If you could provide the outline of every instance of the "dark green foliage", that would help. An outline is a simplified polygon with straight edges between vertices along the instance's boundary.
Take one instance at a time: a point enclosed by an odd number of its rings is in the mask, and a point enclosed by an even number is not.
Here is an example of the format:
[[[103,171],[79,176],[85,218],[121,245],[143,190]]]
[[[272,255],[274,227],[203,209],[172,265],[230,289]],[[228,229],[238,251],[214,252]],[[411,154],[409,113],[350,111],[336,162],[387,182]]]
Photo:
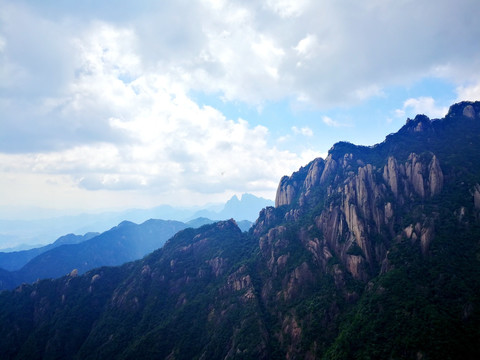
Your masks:
[[[359,256],[363,256],[363,252],[359,245],[354,241],[347,251],[347,254],[350,255]]]
[[[480,351],[477,345],[480,338],[479,320],[480,263],[475,255],[478,251],[478,241],[480,234],[477,229],[472,233],[466,234],[460,238],[452,231],[448,240],[454,250],[425,259],[407,243],[400,244],[393,252],[391,259],[395,268],[377,279],[343,323],[339,336],[325,357],[327,359],[379,359],[394,358],[411,359],[421,355],[425,359],[479,359]],[[474,245],[475,251],[462,251],[462,247],[470,248]],[[472,238],[478,240],[472,245]],[[441,245],[442,250],[447,250]]]
[[[231,339],[235,330],[232,325],[251,317],[250,323],[255,320],[255,305],[241,306],[237,300],[238,294],[232,294],[221,286],[230,273],[240,270],[242,265],[240,260],[248,258],[255,243],[228,221],[222,230],[217,226],[204,226],[199,230],[187,229],[170,240],[164,247],[145,259],[137,268],[135,275],[121,285],[118,290],[119,296],[125,298],[120,307],[110,306],[99,321],[99,332],[89,338],[81,351],[82,358],[89,358],[93,349],[102,349],[102,358],[114,357],[119,358],[164,358],[173,353],[177,359],[194,359],[204,352],[215,357],[225,356],[225,339]],[[222,275],[217,279],[206,262],[219,257],[224,259],[227,266]],[[148,265],[152,277],[137,283],[137,276]],[[241,327],[236,337],[244,342],[244,336],[252,336],[253,327],[248,331]],[[164,278],[160,280],[153,277],[153,273],[164,274]],[[222,311],[227,311],[226,316],[217,319]],[[109,340],[111,333],[115,334],[113,339]],[[202,236],[196,240],[191,241],[198,235]],[[118,348],[123,349],[119,355]],[[220,338],[211,334],[219,334]]]

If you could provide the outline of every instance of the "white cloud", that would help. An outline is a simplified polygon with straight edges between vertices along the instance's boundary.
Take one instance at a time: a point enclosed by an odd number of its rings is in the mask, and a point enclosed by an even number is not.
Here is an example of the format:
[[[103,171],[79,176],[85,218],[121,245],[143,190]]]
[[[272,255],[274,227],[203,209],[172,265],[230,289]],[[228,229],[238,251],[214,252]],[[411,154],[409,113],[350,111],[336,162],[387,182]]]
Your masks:
[[[304,38],[303,39],[302,38],[294,48],[296,50],[299,55],[303,55],[306,56],[310,54],[314,49],[317,44],[317,40],[315,35],[309,34]]]
[[[480,36],[480,29],[467,21],[480,7],[478,2],[466,0],[457,1],[454,7],[449,0],[417,3],[412,1],[392,2],[380,2],[373,0],[347,6],[332,1],[318,2],[281,0],[262,3],[212,1],[164,2],[145,8],[140,4],[135,6],[130,15],[117,11],[109,14],[103,8],[91,9],[93,18],[108,19],[103,22],[127,32],[127,39],[135,38],[132,55],[148,69],[167,75],[190,90],[220,93],[226,100],[243,101],[254,105],[285,98],[302,98],[316,106],[329,106],[363,101],[382,94],[382,89],[389,85],[408,84],[419,77],[440,76],[461,83],[478,70],[480,54],[478,47],[472,46]],[[85,25],[76,23],[77,12],[83,14],[86,9],[72,5],[70,12],[66,5],[48,9],[57,17],[57,21],[45,20],[28,7],[3,4],[3,20],[7,25],[2,36],[10,63],[18,66],[31,76],[37,62],[55,64],[42,71],[47,77],[67,80],[75,57],[75,51],[61,51]],[[8,47],[14,43],[29,49],[29,55],[23,57]],[[117,7],[132,8],[127,2]],[[32,3],[33,9],[42,8],[38,3]],[[120,72],[124,64],[117,64]]]
[[[466,85],[459,86],[457,89],[458,101],[479,101],[480,99],[480,81],[477,82],[477,83]]]
[[[311,128],[307,127],[297,128],[299,127],[294,126],[291,128],[294,134],[298,134],[309,137],[313,136],[313,132]]]
[[[304,151],[301,154],[301,158],[304,159],[304,164],[306,164],[313,160],[314,159],[320,157],[325,160],[328,155],[328,152],[320,152],[309,149]]]
[[[349,125],[341,123],[327,116],[322,116],[322,120],[324,124],[330,127],[346,127]]]
[[[166,189],[193,198],[207,192],[244,191],[274,191],[278,179],[305,162],[304,155],[281,150],[270,144],[270,133],[266,127],[249,125],[248,119],[229,119],[216,109],[199,105],[192,100],[192,92],[215,94],[225,100],[261,107],[264,103],[294,99],[309,108],[353,104],[381,95],[384,87],[402,85],[433,74],[458,84],[459,98],[479,97],[478,85],[471,85],[471,76],[479,71],[480,48],[476,44],[480,35],[480,27],[471,25],[480,5],[477,1],[459,0],[454,5],[448,0],[428,2],[372,0],[348,6],[332,1],[313,2],[305,1],[228,2],[224,1],[155,2],[147,6],[120,0],[115,6],[96,6],[90,9],[78,2],[49,3],[36,1],[8,2],[0,0],[0,146],[3,174],[28,174],[29,184],[36,178],[61,183],[64,195],[72,187],[92,189],[156,189],[158,196],[168,197]],[[445,111],[430,98],[408,99],[398,114],[416,111],[435,117]],[[326,116],[321,119],[328,126],[339,127],[347,125]],[[308,126],[291,130],[306,137],[314,133]]]
[[[294,17],[298,17],[304,12],[310,1],[306,0],[267,0],[266,2],[267,6],[271,9],[281,17],[283,18]]]
[[[262,126],[251,126],[245,119],[230,120],[217,110],[208,106],[200,106],[190,99],[183,84],[174,77],[142,69],[140,60],[134,51],[135,37],[131,30],[96,22],[91,29],[75,40],[80,61],[75,77],[61,97],[45,99],[39,107],[48,115],[56,115],[56,121],[68,121],[78,128],[70,131],[93,133],[101,126],[117,137],[101,133],[95,141],[86,141],[77,145],[68,142],[59,148],[41,150],[34,153],[2,155],[1,173],[30,173],[55,179],[64,186],[68,183],[85,190],[138,191],[147,191],[168,196],[173,193],[204,194],[214,194],[223,193],[227,190],[237,192],[274,192],[279,178],[297,168],[303,159],[299,156],[268,145],[269,130]],[[64,133],[52,134],[51,142],[61,142]],[[308,136],[312,130],[303,127],[299,132]],[[264,55],[268,57],[272,49],[267,48]]]
[[[290,139],[290,135],[283,135],[285,136],[281,136],[276,139],[277,143],[283,143],[289,140]]]
[[[448,111],[448,107],[440,107],[436,105],[435,100],[431,97],[420,97],[418,98],[411,98],[406,100],[403,105],[403,109],[396,109],[395,113],[397,117],[414,116],[418,114],[422,114],[426,115],[431,118],[441,118],[445,116]]]
[[[403,108],[401,109],[395,109],[394,112],[396,117],[400,118],[404,118],[406,115],[406,113],[404,109]]]

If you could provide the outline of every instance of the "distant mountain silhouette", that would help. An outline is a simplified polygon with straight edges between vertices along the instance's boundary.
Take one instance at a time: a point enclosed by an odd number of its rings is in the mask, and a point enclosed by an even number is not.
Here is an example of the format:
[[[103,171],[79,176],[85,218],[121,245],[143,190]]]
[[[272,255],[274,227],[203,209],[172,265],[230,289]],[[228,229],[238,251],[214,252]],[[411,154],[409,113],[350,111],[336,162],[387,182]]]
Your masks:
[[[231,199],[227,201],[225,205],[221,211],[202,210],[195,213],[195,217],[205,217],[218,220],[226,220],[232,218],[237,221],[246,220],[253,222],[258,218],[259,211],[263,208],[274,205],[273,201],[262,198],[260,198],[250,194],[243,194],[239,200],[235,194]]]
[[[127,220],[136,223],[141,223],[149,219],[161,219],[185,222],[201,217],[217,220],[233,218],[238,221],[247,220],[253,222],[262,208],[273,205],[273,201],[256,197],[250,194],[243,194],[240,201],[235,195],[225,204],[207,205],[203,207],[177,208],[167,205],[163,205],[148,209],[133,209],[117,212],[104,212],[100,213],[59,216],[57,211],[55,217],[46,217],[42,214],[43,218],[34,220],[12,220],[0,219],[0,237],[4,244],[16,244],[20,243],[43,244],[48,243],[61,236],[68,233],[83,234],[87,232],[104,232],[122,221]],[[237,203],[233,207],[231,202]]]
[[[138,259],[160,247],[172,236],[177,232],[188,227],[188,225],[179,221],[149,220],[139,225],[125,220],[117,226],[101,234],[94,236],[90,233],[84,236],[69,235],[59,238],[55,243],[42,248],[22,252],[23,259],[40,252],[18,270],[0,273],[0,288],[11,288],[22,283],[29,283],[40,279],[61,277],[75,269],[80,274],[90,269],[101,266],[110,266],[119,265],[132,260]],[[75,243],[73,239],[80,240],[86,237],[90,239],[82,242]],[[3,253],[4,257],[11,256],[11,253]],[[19,262],[20,258],[14,259]]]
[[[70,234],[61,237],[52,244],[39,248],[19,252],[7,253],[0,253],[0,260],[5,267],[0,267],[0,289],[10,289],[22,283],[31,283],[38,279],[55,278],[65,275],[75,269],[80,274],[95,267],[120,265],[126,262],[142,258],[145,255],[163,246],[165,242],[177,232],[189,227],[197,228],[215,221],[205,218],[196,218],[186,223],[168,220],[157,220],[151,219],[141,224],[137,224],[127,221],[123,221],[117,226],[101,234],[95,233],[88,233],[82,236]],[[241,224],[243,231],[248,231],[252,223],[244,220]]]
[[[27,250],[18,251],[10,252],[0,252],[0,268],[10,271],[14,271],[19,269],[35,257],[47,251],[59,246],[67,244],[76,244],[90,239],[98,235],[98,233],[91,232],[84,235],[79,235],[69,234],[59,237],[54,243],[44,246]]]

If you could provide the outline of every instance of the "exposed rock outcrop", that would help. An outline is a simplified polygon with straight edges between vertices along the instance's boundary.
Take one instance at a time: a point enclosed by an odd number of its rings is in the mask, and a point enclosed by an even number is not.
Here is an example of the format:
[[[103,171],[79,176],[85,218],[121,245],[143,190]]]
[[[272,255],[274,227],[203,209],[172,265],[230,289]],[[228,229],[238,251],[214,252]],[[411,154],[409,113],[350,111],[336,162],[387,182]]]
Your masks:
[[[413,153],[409,157],[406,166],[406,174],[409,181],[412,185],[416,193],[422,198],[426,197],[425,196],[424,180],[423,175],[424,169],[423,164],[420,160],[417,154]]]
[[[412,199],[424,200],[441,194],[444,184],[444,177],[440,161],[435,154],[419,155],[411,152],[403,163],[393,156],[388,156],[384,165],[378,168],[357,157],[354,153],[348,153],[336,160],[331,152],[326,160],[317,159],[290,177],[283,177],[277,191],[277,207],[288,206],[293,208],[285,213],[285,220],[293,221],[308,210],[302,208],[316,205],[310,197],[314,196],[329,205],[315,219],[316,229],[322,234],[321,238],[309,238],[304,241],[304,245],[313,255],[317,262],[326,268],[329,258],[335,256],[340,260],[344,267],[354,278],[365,281],[378,271],[384,264],[389,246],[395,237],[394,226],[399,220],[396,213],[396,209]],[[418,230],[408,228],[403,232],[413,241],[419,239],[422,253],[426,254],[433,236],[433,226],[419,226]],[[274,242],[280,228],[276,228],[275,232],[271,232],[261,240],[261,244]],[[269,263],[273,272],[276,259],[272,254]],[[313,186],[316,186],[316,194],[312,195]],[[431,121],[421,117],[419,121]],[[380,241],[371,242],[372,237]],[[480,192],[477,199],[480,205]]]
[[[473,102],[465,101],[467,102],[462,102],[452,105],[447,113],[446,117],[452,117],[463,116],[472,119],[476,118],[480,118],[480,102]]]
[[[468,105],[464,107],[463,111],[463,115],[466,117],[474,119],[475,117],[475,110],[473,106],[472,105]]]
[[[322,158],[318,158],[314,160],[309,168],[307,175],[304,182],[304,186],[306,190],[305,196],[306,195],[307,197],[313,187],[317,186],[321,181],[321,178],[324,173],[325,163]],[[328,163],[327,161],[327,165],[328,167]]]
[[[285,175],[280,181],[280,183],[277,192],[275,202],[275,206],[277,206],[288,205],[292,203],[295,196],[295,189],[294,184],[292,184],[288,183],[289,178]]]
[[[474,204],[475,208],[480,210],[480,184],[476,183],[478,184],[475,185],[473,198],[474,198]]]
[[[383,173],[383,178],[393,193],[396,198],[398,197],[399,193],[399,179],[400,175],[399,170],[396,159],[392,156],[391,155],[388,159],[387,165],[385,165]]]
[[[429,166],[429,177],[430,195],[433,196],[438,195],[441,191],[443,187],[443,183],[444,179],[443,173],[441,169],[439,161],[435,155],[434,155],[431,162]]]
[[[337,169],[337,163],[331,154],[326,158],[325,162],[325,166],[320,178],[320,184],[324,184],[335,172]]]

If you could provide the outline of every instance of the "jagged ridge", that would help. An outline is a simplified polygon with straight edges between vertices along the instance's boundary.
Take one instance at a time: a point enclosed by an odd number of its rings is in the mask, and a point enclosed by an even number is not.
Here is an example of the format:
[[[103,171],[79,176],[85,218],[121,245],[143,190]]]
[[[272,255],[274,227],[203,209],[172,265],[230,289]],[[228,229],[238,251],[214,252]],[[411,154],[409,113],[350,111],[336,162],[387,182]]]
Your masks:
[[[422,252],[426,253],[434,234],[434,225],[431,218],[403,227],[405,214],[416,206],[439,195],[446,184],[442,162],[447,172],[448,187],[455,187],[458,180],[453,172],[455,168],[469,164],[452,163],[450,150],[445,150],[444,136],[454,129],[463,126],[462,121],[478,130],[480,121],[480,103],[458,103],[452,107],[444,120],[431,120],[423,114],[408,122],[397,134],[392,134],[381,144],[371,147],[363,147],[341,142],[333,146],[325,160],[318,158],[291,176],[282,177],[278,188],[275,203],[277,207],[285,206],[291,209],[285,214],[285,220],[297,221],[315,206],[320,204],[321,212],[314,217],[315,226],[321,231],[323,240],[311,246],[317,250],[316,257],[329,257],[333,254],[340,258],[348,271],[357,279],[368,280],[381,268],[385,271],[387,251],[395,237],[406,236],[413,240],[420,240]],[[405,148],[397,155],[398,144],[405,141],[407,136],[410,143],[417,141],[413,147],[416,152],[407,153]],[[456,140],[471,153],[479,150],[477,132],[476,143],[465,144],[462,138]],[[466,185],[474,199],[478,198],[478,183],[472,181]],[[372,237],[383,241],[372,242]],[[457,210],[464,214],[465,208]]]

